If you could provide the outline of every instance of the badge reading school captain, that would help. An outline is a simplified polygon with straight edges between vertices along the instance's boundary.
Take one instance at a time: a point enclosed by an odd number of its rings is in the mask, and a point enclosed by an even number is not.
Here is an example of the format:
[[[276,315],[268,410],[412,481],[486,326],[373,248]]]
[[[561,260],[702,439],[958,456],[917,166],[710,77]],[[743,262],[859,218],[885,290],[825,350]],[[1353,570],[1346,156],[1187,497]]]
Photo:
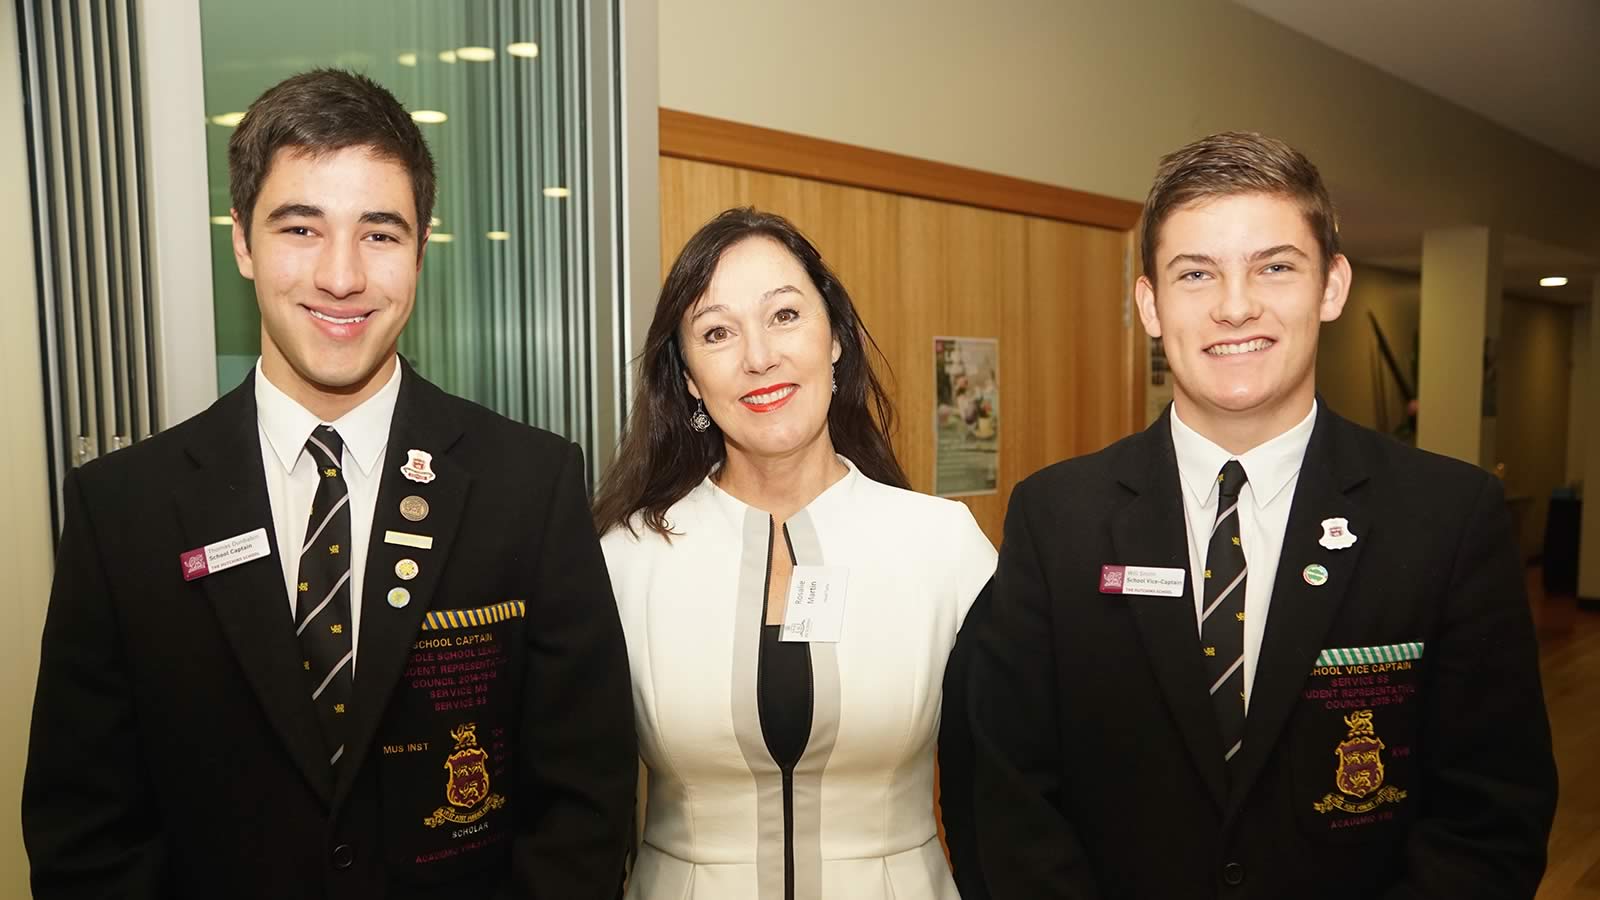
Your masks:
[[[504,796],[490,793],[489,758],[487,752],[479,747],[475,734],[475,723],[465,723],[451,730],[450,735],[456,742],[454,751],[447,757],[443,767],[449,772],[446,787],[446,799],[450,805],[437,808],[432,815],[424,819],[425,826],[435,828],[450,824],[471,824],[490,812],[503,807],[506,802]]]
[[[1334,781],[1340,793],[1329,793],[1319,802],[1312,804],[1315,811],[1325,814],[1336,809],[1347,813],[1360,814],[1369,812],[1384,804],[1405,799],[1408,793],[1393,785],[1384,785],[1385,770],[1381,754],[1387,745],[1375,734],[1372,709],[1361,709],[1343,718],[1349,730],[1348,737],[1334,748],[1339,760]]]

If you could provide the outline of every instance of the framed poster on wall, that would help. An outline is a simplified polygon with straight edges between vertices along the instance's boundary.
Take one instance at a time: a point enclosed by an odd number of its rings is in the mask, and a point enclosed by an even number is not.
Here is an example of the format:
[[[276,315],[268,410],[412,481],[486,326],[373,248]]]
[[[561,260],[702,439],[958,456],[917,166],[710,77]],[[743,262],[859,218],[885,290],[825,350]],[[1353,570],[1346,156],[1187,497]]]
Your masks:
[[[1000,427],[998,340],[994,338],[934,337],[935,400],[934,423],[934,494],[946,497],[997,494]]]

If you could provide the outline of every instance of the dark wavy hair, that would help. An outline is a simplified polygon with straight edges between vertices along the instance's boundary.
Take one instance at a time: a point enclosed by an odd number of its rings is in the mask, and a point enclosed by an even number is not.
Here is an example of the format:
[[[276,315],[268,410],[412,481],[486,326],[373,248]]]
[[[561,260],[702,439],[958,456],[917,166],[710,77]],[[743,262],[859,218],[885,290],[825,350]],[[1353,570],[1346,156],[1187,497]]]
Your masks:
[[[700,228],[680,252],[664,282],[638,365],[637,391],[616,458],[602,480],[594,502],[594,518],[600,534],[620,525],[632,529],[631,516],[642,512],[645,527],[669,538],[672,530],[665,513],[724,461],[726,453],[722,432],[714,425],[702,434],[688,425],[695,405],[687,390],[679,331],[685,313],[705,294],[724,253],[744,240],[767,237],[784,247],[801,265],[823,299],[831,330],[842,351],[834,372],[837,388],[828,411],[828,430],[835,449],[870,479],[905,489],[910,485],[893,451],[894,408],[873,363],[887,364],[859,317],[850,296],[814,246],[794,225],[781,216],[747,207],[727,210]]]

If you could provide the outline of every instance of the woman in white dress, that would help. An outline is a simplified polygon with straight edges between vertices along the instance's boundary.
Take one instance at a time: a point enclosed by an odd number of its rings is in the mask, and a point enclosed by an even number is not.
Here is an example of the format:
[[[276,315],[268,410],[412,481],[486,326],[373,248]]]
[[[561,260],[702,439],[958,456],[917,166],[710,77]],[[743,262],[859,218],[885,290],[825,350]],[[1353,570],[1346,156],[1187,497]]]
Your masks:
[[[843,287],[808,240],[782,217],[740,208],[716,217],[687,242],[664,284],[640,363],[638,394],[619,453],[596,498],[596,516],[627,640],[639,739],[648,779],[644,834],[626,896],[638,900],[956,900],[958,891],[935,831],[934,776],[946,660],[970,608],[992,573],[996,554],[965,505],[912,492],[890,446],[893,410],[868,357],[877,352]],[[947,798],[964,789],[946,783]]]

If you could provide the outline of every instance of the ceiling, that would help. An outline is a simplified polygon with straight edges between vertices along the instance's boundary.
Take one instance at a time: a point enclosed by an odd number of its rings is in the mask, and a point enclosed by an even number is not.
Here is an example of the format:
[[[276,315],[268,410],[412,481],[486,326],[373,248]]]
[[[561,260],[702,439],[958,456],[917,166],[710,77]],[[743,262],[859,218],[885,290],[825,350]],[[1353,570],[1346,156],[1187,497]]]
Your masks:
[[[1600,0],[1533,0],[1489,2],[1450,0],[1235,0],[1238,4],[1584,164],[1600,170]],[[1502,268],[1505,293],[1524,298],[1574,304],[1589,303],[1600,275],[1600,262],[1578,252],[1507,234],[1503,248]],[[1420,270],[1422,225],[1405,209],[1391,208],[1384,197],[1341,196],[1347,253],[1366,263],[1414,273]],[[1570,284],[1559,288],[1539,287],[1539,277],[1567,275]]]
[[[1600,1],[1594,0],[1501,0],[1497,2],[1445,0],[1236,0],[1239,4],[1326,45],[1483,116],[1515,132],[1592,167],[1600,169]]]

